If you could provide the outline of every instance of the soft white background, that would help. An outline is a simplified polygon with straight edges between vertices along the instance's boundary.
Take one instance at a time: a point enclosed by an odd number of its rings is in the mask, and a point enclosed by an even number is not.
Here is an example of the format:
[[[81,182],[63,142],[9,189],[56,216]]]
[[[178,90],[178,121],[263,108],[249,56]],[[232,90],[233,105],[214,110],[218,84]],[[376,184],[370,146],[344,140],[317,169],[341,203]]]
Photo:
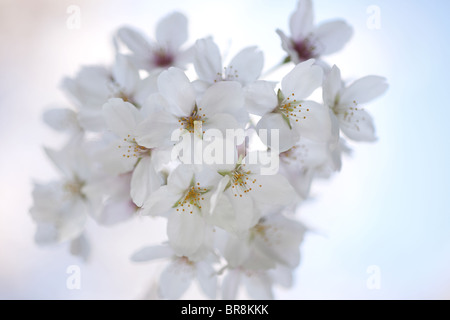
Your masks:
[[[302,262],[295,275],[295,287],[289,290],[276,290],[277,299],[450,299],[450,266],[449,153],[448,58],[449,54],[447,13],[450,5],[446,0],[425,1],[349,0],[342,1],[316,0],[315,5],[317,22],[337,17],[346,19],[356,29],[353,40],[342,52],[329,58],[329,62],[338,64],[345,78],[351,80],[371,73],[386,76],[390,84],[389,92],[366,108],[375,118],[379,140],[376,144],[356,145],[352,158],[345,159],[342,171],[331,180],[316,186],[313,200],[302,208],[298,216],[314,229],[302,245]],[[35,227],[28,214],[31,203],[32,180],[46,181],[56,177],[56,172],[42,152],[42,145],[57,147],[62,140],[41,122],[42,112],[52,106],[64,106],[67,101],[58,89],[60,78],[74,74],[82,64],[109,64],[113,57],[111,38],[117,28],[125,24],[135,26],[152,36],[157,19],[174,10],[179,10],[189,17],[190,44],[200,37],[212,35],[224,51],[232,54],[247,45],[258,45],[265,53],[267,69],[283,58],[275,28],[287,29],[287,18],[296,5],[296,0],[158,1],[100,1],[0,0],[0,299],[74,299],[81,298],[112,299],[145,298],[152,287],[153,274],[162,268],[157,264],[133,265],[127,259],[138,247],[164,240],[163,222],[158,220],[138,219],[110,229],[91,225],[88,236],[93,240],[92,259],[86,265],[69,255],[65,245],[49,248],[38,248],[33,242]],[[66,268],[73,264],[81,266],[82,290],[67,290],[66,285]],[[81,7],[81,29],[71,31],[66,27],[67,7],[72,4]],[[373,264],[381,269],[381,290],[369,290],[366,285],[369,275],[366,271]],[[366,25],[370,4],[381,8],[381,30],[370,30]],[[194,287],[186,297],[202,298]]]

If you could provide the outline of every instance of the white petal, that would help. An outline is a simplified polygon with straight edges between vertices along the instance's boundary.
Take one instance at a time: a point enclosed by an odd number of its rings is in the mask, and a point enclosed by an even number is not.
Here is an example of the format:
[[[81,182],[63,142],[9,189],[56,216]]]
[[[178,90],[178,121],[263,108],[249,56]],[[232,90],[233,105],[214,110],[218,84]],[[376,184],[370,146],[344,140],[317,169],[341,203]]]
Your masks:
[[[233,268],[236,267],[240,267],[244,261],[248,258],[251,252],[251,248],[246,238],[246,235],[242,235],[238,236],[230,234],[223,254],[226,260],[228,265]]]
[[[291,129],[286,122],[279,113],[268,113],[261,118],[257,125],[257,130],[259,135],[261,136],[261,130],[266,130],[267,134],[267,141],[262,141],[270,147],[272,145],[272,141],[276,142],[275,138],[272,134],[271,129],[278,130],[279,141],[279,152],[283,152],[288,150],[296,144],[300,137],[299,130]]]
[[[286,51],[291,60],[294,64],[297,64],[301,62],[301,60],[293,45],[292,39],[289,38],[284,32],[277,28],[276,32],[279,36],[281,41],[281,45],[284,51]]]
[[[292,203],[296,200],[296,195],[295,191],[288,181],[284,176],[279,174],[275,175],[256,175],[251,177],[257,181],[253,184],[252,190],[247,194],[250,196],[258,203],[264,203],[278,205],[288,205]]]
[[[73,110],[67,109],[52,109],[44,112],[43,118],[46,124],[50,126],[52,129],[63,132],[71,132],[69,131],[75,132],[81,130],[80,126],[78,124],[77,118],[77,114]]]
[[[109,101],[103,105],[103,113],[106,122],[111,131],[115,133],[118,137],[126,137],[130,134],[134,133],[138,124],[140,116],[139,112],[136,107],[129,103],[117,98],[107,100]]]
[[[121,54],[117,54],[115,63],[113,66],[112,71],[113,77],[115,82],[119,85],[120,89],[125,91],[124,94],[133,94],[138,84],[140,79],[138,71],[131,62],[129,57]]]
[[[337,116],[339,120],[341,131],[350,139],[356,141],[372,142],[376,140],[375,129],[371,115],[364,110],[359,109],[357,110],[352,110],[345,114],[338,114]]]
[[[242,127],[232,115],[225,113],[219,113],[209,117],[202,127],[204,131],[211,129],[216,129],[221,131],[223,135],[224,138],[225,136],[227,128],[228,129],[237,129]]]
[[[216,299],[217,283],[217,278],[215,270],[211,266],[210,264],[202,261],[196,264],[197,270],[197,278],[201,288],[210,299]]]
[[[233,115],[239,114],[242,111],[244,103],[244,94],[241,86],[238,82],[230,81],[221,81],[213,85],[206,90],[198,106],[203,109],[198,113],[204,114],[208,117],[218,113],[229,113]]]
[[[118,30],[118,36],[121,41],[134,53],[141,56],[149,56],[151,49],[151,47],[147,39],[139,32],[135,30],[128,27],[123,27]]]
[[[102,211],[99,216],[96,220],[100,225],[109,226],[125,221],[133,217],[136,212],[137,207],[130,198],[125,200],[110,200],[105,203]]]
[[[150,196],[145,202],[142,208],[139,212],[140,214],[145,215],[160,216],[164,216],[173,209],[173,207],[179,199],[180,195],[172,193],[167,186],[161,186],[158,190],[154,191]]]
[[[343,87],[343,84],[341,78],[341,73],[338,67],[334,65],[324,80],[323,85],[323,98],[325,105],[331,108],[334,106],[337,101],[336,99],[340,93]]]
[[[269,300],[273,299],[272,286],[271,281],[269,277],[266,273],[256,273],[249,276],[243,277],[243,282],[245,285],[248,293],[250,297],[256,300]]]
[[[385,78],[377,76],[367,76],[353,82],[349,87],[347,87],[343,92],[340,100],[340,104],[345,104],[348,106],[354,106],[354,101],[358,104],[362,104],[370,101],[376,98],[385,93],[388,88],[388,85]]]
[[[245,106],[249,113],[262,116],[267,113],[273,111],[277,105],[277,97],[274,91],[275,87],[275,83],[267,81],[257,81],[244,88],[245,100]]]
[[[170,49],[170,51],[174,52],[187,40],[188,36],[188,22],[186,17],[182,14],[178,12],[174,12],[160,20],[157,25],[155,34],[157,42],[165,47]]]
[[[212,83],[218,77],[218,73],[222,73],[222,61],[220,51],[218,47],[210,37],[205,39],[200,39],[196,41],[194,49],[195,50],[194,67],[199,79]]]
[[[327,22],[320,25],[316,28],[314,32],[315,40],[319,42],[318,47],[320,51],[320,54],[325,55],[331,54],[341,50],[344,46],[350,39],[352,37],[353,31],[352,27],[348,25],[345,21],[341,20],[336,20],[338,21]]]
[[[107,130],[107,126],[101,108],[90,109],[84,108],[80,109],[77,115],[78,122],[83,129],[89,131],[98,132]]]
[[[170,245],[178,256],[186,256],[188,257],[197,251],[203,243],[205,234],[205,220],[196,212],[191,214],[187,211],[183,212],[173,209],[169,216],[167,226],[167,233]]]
[[[151,195],[151,193],[158,189],[162,182],[160,178],[155,170],[153,166],[151,156],[141,158],[141,159],[134,170],[131,181],[131,187],[130,194],[133,201],[138,207],[142,206],[147,198]]]
[[[310,0],[299,0],[297,7],[295,12],[291,15],[289,23],[291,35],[293,40],[296,41],[302,40],[312,31],[313,27],[314,15],[312,1]]]
[[[71,240],[79,236],[83,232],[87,218],[88,212],[87,207],[83,200],[79,199],[75,199],[65,203],[61,208],[60,214],[58,219],[56,222],[56,227],[58,231],[58,238],[60,242]]]
[[[303,101],[298,109],[303,111],[297,115],[298,121],[291,121],[295,129],[299,131],[300,135],[311,140],[318,142],[324,142],[332,140],[332,124],[330,114],[330,109],[324,106],[313,101]]]
[[[70,246],[70,252],[72,255],[80,257],[85,261],[89,258],[91,249],[90,244],[86,237],[84,233],[75,239],[71,241]]]
[[[156,259],[167,258],[171,257],[173,254],[173,252],[169,246],[165,245],[158,245],[156,246],[151,246],[145,247],[141,249],[136,252],[131,256],[131,260],[135,262],[141,262],[148,261]]]
[[[160,292],[162,298],[172,300],[179,299],[188,288],[191,284],[195,276],[195,271],[194,267],[184,262],[180,259],[176,259],[171,263],[170,263],[162,273],[160,278],[160,282],[159,286]]]
[[[288,73],[282,80],[281,85],[281,89],[286,97],[293,95],[295,96],[290,98],[298,101],[306,99],[317,88],[322,85],[323,75],[323,70],[318,66],[313,65],[314,61],[315,60],[311,59],[295,66],[293,70]]]
[[[264,60],[263,53],[255,46],[249,47],[242,50],[233,58],[229,64],[229,68],[228,72],[232,72],[231,73],[232,78],[236,81],[238,81],[244,85],[251,83],[257,80],[261,74],[262,68],[263,70]]]
[[[222,287],[222,299],[225,300],[234,300],[237,298],[237,294],[241,276],[241,272],[238,270],[229,270],[225,276],[223,280]]]
[[[195,92],[194,88],[185,74],[181,69],[171,67],[160,74],[157,81],[159,91],[169,104],[170,108],[168,111],[177,116],[190,116],[195,104]]]
[[[188,189],[195,174],[193,167],[188,165],[179,165],[169,176],[167,182],[168,187],[175,193],[184,193]]]
[[[151,115],[150,114],[149,118],[140,123],[136,131],[136,140],[139,145],[149,148],[155,148],[160,147],[171,146],[177,143],[177,141],[172,141],[171,138],[175,130],[179,130],[180,126],[177,118],[173,115],[165,111],[162,111]]]

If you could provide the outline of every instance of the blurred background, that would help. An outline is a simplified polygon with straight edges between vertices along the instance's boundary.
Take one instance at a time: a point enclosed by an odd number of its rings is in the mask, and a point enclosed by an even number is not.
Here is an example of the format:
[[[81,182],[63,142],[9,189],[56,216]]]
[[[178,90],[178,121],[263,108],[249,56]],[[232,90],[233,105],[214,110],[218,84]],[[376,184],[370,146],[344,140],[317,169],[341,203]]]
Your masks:
[[[353,40],[341,52],[326,59],[341,68],[344,78],[351,80],[370,74],[386,76],[390,85],[388,93],[366,107],[375,119],[379,140],[375,144],[355,144],[352,156],[345,159],[342,171],[331,179],[315,185],[313,190],[314,199],[304,205],[298,216],[312,228],[301,247],[302,261],[295,274],[295,286],[289,290],[276,289],[277,299],[450,299],[450,172],[449,167],[450,110],[447,97],[450,48],[448,16],[450,2],[443,0],[424,1],[348,0],[339,1],[315,0],[316,22],[337,18],[346,19],[355,29]],[[162,220],[137,219],[109,228],[89,225],[88,236],[93,241],[91,258],[86,264],[69,254],[67,245],[41,248],[34,244],[35,227],[28,212],[32,204],[32,181],[46,182],[58,175],[45,156],[41,146],[58,147],[62,139],[42,123],[42,113],[53,106],[66,106],[68,102],[58,87],[63,76],[73,76],[82,65],[111,63],[113,58],[112,36],[120,25],[131,25],[152,36],[157,20],[176,9],[189,17],[190,45],[198,38],[212,35],[223,51],[231,55],[248,45],[257,45],[264,51],[266,70],[285,57],[274,29],[288,30],[288,17],[296,6],[296,0],[238,0],[216,1],[194,0],[137,1],[109,0],[90,1],[78,0],[0,0],[0,214],[0,299],[135,299],[151,297],[154,289],[153,274],[162,268],[157,263],[134,265],[127,260],[135,250],[164,239]],[[79,291],[66,288],[67,268],[72,265],[80,266],[82,286]],[[80,9],[80,28],[69,28],[67,23],[71,13],[67,11],[72,4]],[[194,286],[185,297],[202,298]],[[371,285],[375,275],[379,286]]]

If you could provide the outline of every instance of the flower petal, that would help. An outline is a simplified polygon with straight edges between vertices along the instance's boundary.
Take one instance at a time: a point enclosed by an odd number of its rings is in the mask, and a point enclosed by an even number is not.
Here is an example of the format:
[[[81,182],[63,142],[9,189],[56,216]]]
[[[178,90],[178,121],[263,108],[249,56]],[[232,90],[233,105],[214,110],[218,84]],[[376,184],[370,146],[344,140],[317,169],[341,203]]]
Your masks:
[[[311,140],[318,142],[322,142],[329,141],[332,137],[332,133],[331,110],[327,107],[313,101],[303,101],[300,108],[298,109],[302,110],[303,119],[301,116],[298,122],[292,120],[293,127],[299,131],[300,135]]]
[[[274,91],[275,87],[275,83],[267,81],[257,81],[250,84],[244,88],[245,100],[245,107],[247,108],[248,112],[257,115],[262,116],[267,113],[273,111],[277,105],[277,97]]]
[[[281,85],[281,89],[286,97],[294,94],[294,98],[298,101],[306,99],[317,88],[322,85],[323,75],[323,71],[321,67],[314,65],[314,58],[296,65],[282,80]]]
[[[296,144],[300,137],[298,130],[291,129],[283,118],[281,114],[277,113],[268,113],[261,118],[257,125],[258,134],[261,138],[262,131],[260,130],[264,130],[267,134],[267,141],[262,141],[268,146],[274,148],[273,143],[278,143],[279,152],[283,152],[288,150]],[[278,130],[278,135],[279,139],[276,141],[272,130]]]
[[[349,87],[347,87],[343,92],[340,100],[340,104],[351,106],[353,106],[355,101],[358,104],[366,103],[382,95],[389,87],[384,77],[376,76],[367,76],[353,82]]]
[[[290,18],[289,25],[292,38],[295,41],[303,40],[313,29],[314,15],[312,1],[310,0],[299,0],[297,6],[296,11],[294,11]]]
[[[186,17],[182,14],[178,12],[174,12],[165,17],[158,22],[155,33],[157,42],[167,48],[172,52],[176,51],[188,38],[188,22]]]
[[[175,130],[179,130],[180,126],[176,117],[173,115],[165,111],[161,111],[156,113],[152,115],[147,119],[140,123],[136,131],[136,141],[138,144],[147,148],[155,148],[160,147],[171,146],[177,143],[177,141],[172,141],[171,138]]]
[[[194,49],[195,52],[194,65],[195,70],[200,80],[206,81],[210,83],[214,82],[218,76],[218,73],[222,73],[222,62],[220,50],[210,37],[205,39],[200,39],[196,41]]]
[[[149,42],[140,32],[129,27],[123,27],[118,30],[117,36],[134,54],[141,56],[149,56],[151,49]]]
[[[181,259],[176,259],[166,267],[160,276],[160,280],[159,284],[160,294],[163,299],[175,300],[181,298],[184,292],[188,289],[192,282],[195,276],[195,268],[191,265],[185,262]]]
[[[359,109],[357,110],[352,110],[351,112],[343,114],[338,114],[337,116],[339,120],[340,127],[343,133],[350,139],[355,141],[359,141],[370,142],[376,141],[375,130],[372,117],[364,110]]]
[[[274,175],[255,175],[251,177],[256,180],[253,187],[251,193],[250,191],[248,195],[252,197],[257,203],[264,203],[278,205],[288,205],[292,203],[296,200],[296,192],[285,177],[279,174]]]
[[[161,95],[166,99],[169,104],[170,109],[168,111],[179,117],[186,116],[190,116],[195,105],[195,90],[188,78],[182,70],[177,68],[171,67],[160,74],[157,80],[158,88]]]
[[[191,214],[187,212],[178,212],[173,209],[168,218],[167,229],[167,233],[170,245],[178,256],[184,256],[188,257],[196,252],[201,246],[204,240],[205,232],[205,221],[199,214],[195,212]]]
[[[234,115],[237,120],[242,113],[244,102],[244,94],[241,86],[238,82],[230,81],[222,81],[214,84],[205,91],[198,106],[203,109],[198,113],[204,114],[209,117],[217,113],[228,113]]]
[[[323,100],[326,106],[330,107],[330,108],[334,107],[335,103],[338,102],[336,99],[341,92],[343,88],[343,84],[341,78],[341,73],[338,67],[334,65],[331,70],[328,74],[323,83]]]
[[[233,58],[229,64],[229,68],[228,72],[231,72],[231,75],[234,80],[239,82],[244,85],[244,86],[257,80],[261,74],[263,68],[264,62],[264,57],[262,51],[255,46],[251,46],[243,49]]]
[[[211,265],[203,261],[201,261],[196,264],[197,272],[197,278],[201,288],[210,299],[215,299],[217,290],[217,278],[215,270],[211,266]]]
[[[161,179],[158,175],[153,166],[151,156],[141,158],[133,172],[131,182],[131,187],[130,194],[133,201],[140,208],[144,203],[146,199],[150,196],[152,192],[156,190],[160,187],[162,183]]]
[[[319,47],[321,55],[326,55],[334,53],[342,49],[352,36],[353,35],[353,31],[352,27],[342,20],[335,20],[337,21],[327,22],[322,24],[317,27],[314,32],[315,40],[321,44],[317,46]]]
[[[131,261],[138,262],[143,262],[152,260],[156,259],[167,258],[171,257],[173,255],[173,251],[172,250],[169,246],[165,245],[159,245],[155,246],[151,246],[145,247],[141,249],[134,253],[131,257]]]
[[[135,106],[118,98],[113,98],[108,100],[108,102],[103,105],[103,113],[106,122],[110,130],[115,133],[119,137],[126,137],[129,135],[134,133],[136,128],[139,121],[140,115],[138,111]]]

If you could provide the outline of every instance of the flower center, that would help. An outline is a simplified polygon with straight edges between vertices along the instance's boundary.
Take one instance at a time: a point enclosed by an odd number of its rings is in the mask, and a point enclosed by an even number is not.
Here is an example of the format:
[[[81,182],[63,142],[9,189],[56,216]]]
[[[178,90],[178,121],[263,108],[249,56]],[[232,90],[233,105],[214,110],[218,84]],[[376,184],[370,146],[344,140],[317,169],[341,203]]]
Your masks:
[[[181,126],[180,130],[184,129],[190,132],[190,133],[194,133],[195,127],[195,121],[200,121],[203,123],[202,124],[206,121],[205,114],[201,114],[202,108],[197,108],[199,107],[195,106],[190,116],[184,117],[179,118],[178,122],[179,122]],[[202,132],[205,133],[205,131]]]
[[[239,194],[239,198],[243,196],[242,195],[250,192],[255,189],[251,188],[259,185],[260,189],[263,185],[257,184],[257,179],[250,177],[251,171],[249,170],[247,171],[243,169],[243,165],[238,165],[234,170],[228,173],[231,180],[230,184],[236,198]]]
[[[75,179],[66,182],[63,186],[64,190],[71,196],[79,196],[84,197],[84,194],[82,193],[82,189],[84,185],[84,182],[82,181],[77,177],[73,178]]]
[[[202,210],[201,201],[205,200],[203,195],[209,191],[209,189],[200,187],[200,183],[195,184],[197,185],[193,184],[188,188],[183,196],[177,201],[173,207],[179,212],[188,212],[192,214],[195,208]]]
[[[295,99],[295,94],[293,93],[289,96],[286,99],[280,89],[277,94],[278,98],[278,105],[273,112],[281,114],[286,122],[291,128],[291,121],[295,120],[295,122],[299,122],[299,120],[304,120],[307,118],[306,113],[310,111],[310,109],[302,106],[301,102]]]
[[[214,82],[225,81],[237,81],[239,77],[238,72],[238,70],[233,68],[233,66],[227,66],[229,67],[224,67],[224,69],[223,73],[219,72],[218,71],[217,76]]]
[[[174,57],[163,49],[159,49],[154,52],[153,58],[154,64],[158,67],[165,68],[163,67],[168,67],[172,65],[174,61]]]
[[[129,135],[125,138],[122,140],[126,143],[123,145],[119,145],[118,148],[123,150],[123,154],[121,155],[125,158],[129,158],[131,157],[140,158],[150,155],[151,149],[138,145],[134,137],[131,137],[131,135]]]
[[[310,39],[306,38],[301,41],[295,42],[293,42],[293,47],[301,61],[305,61],[310,59],[313,58],[317,58],[316,47]]]

